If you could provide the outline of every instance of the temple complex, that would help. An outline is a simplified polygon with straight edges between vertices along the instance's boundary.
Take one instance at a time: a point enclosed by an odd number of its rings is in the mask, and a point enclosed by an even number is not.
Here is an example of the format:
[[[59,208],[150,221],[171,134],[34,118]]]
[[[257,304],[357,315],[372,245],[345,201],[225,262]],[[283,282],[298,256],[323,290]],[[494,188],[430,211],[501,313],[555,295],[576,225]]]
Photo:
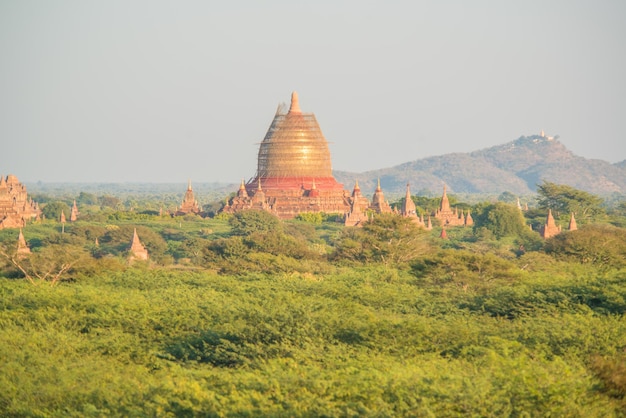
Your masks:
[[[195,214],[199,214],[201,211],[200,207],[196,199],[192,187],[191,182],[189,179],[187,189],[184,197],[180,207],[176,209],[175,215],[183,215],[191,213]]]
[[[140,241],[135,227],[131,243],[129,250],[129,262],[137,260],[144,261],[149,259],[147,250]]]
[[[468,219],[462,212],[458,212],[456,208],[454,209],[451,208],[447,194],[446,186],[444,183],[443,193],[439,207],[435,212],[433,216],[440,221],[441,225],[446,226],[456,226],[473,225],[473,220],[470,215]]]
[[[290,109],[285,113],[280,105],[259,148],[257,172],[255,177],[246,183],[242,182],[237,195],[230,199],[222,209],[223,212],[232,213],[242,210],[257,208],[270,211],[282,219],[295,218],[299,213],[314,212],[336,213],[344,215],[350,212],[354,203],[342,184],[337,182],[332,173],[330,153],[327,142],[313,113],[303,113],[300,108],[297,92],[292,92]],[[369,203],[360,209],[366,210]]]
[[[26,187],[19,182],[16,176],[12,175],[5,176],[0,176],[0,229],[9,228],[22,228],[29,220],[38,219],[41,213],[37,203],[32,201],[27,195]]]
[[[556,235],[561,232],[561,227],[556,225],[556,223],[551,211],[551,209],[549,209],[545,224],[541,228],[540,233],[542,237],[547,239]]]

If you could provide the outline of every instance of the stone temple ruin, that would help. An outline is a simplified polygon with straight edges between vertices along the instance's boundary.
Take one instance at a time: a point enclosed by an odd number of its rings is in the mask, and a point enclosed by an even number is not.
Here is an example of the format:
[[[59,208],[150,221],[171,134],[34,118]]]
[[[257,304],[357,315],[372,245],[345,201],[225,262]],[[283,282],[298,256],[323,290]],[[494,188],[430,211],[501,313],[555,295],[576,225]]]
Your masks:
[[[0,176],[0,229],[9,228],[21,228],[25,226],[28,221],[37,219],[41,216],[41,212],[37,203],[31,200],[27,194],[26,187],[20,183],[16,176],[12,175],[5,176]]]
[[[174,214],[178,216],[180,215],[193,214],[201,214],[201,209],[199,204],[195,197],[191,184],[191,180],[188,181],[188,186],[181,204],[176,210]]]

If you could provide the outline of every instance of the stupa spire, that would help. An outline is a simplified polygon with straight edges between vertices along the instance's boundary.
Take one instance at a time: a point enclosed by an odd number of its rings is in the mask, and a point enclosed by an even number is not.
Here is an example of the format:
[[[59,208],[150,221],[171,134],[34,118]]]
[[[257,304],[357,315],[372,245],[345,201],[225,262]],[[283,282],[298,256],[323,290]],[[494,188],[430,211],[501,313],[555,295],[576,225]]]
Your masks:
[[[148,260],[148,252],[141,242],[138,236],[136,228],[134,228],[133,235],[129,251],[130,252],[129,257],[129,261],[140,260]]]
[[[240,197],[248,197],[248,195],[247,191],[245,187],[244,179],[242,179],[240,185],[237,195]]]
[[[18,237],[17,248],[17,254],[20,258],[26,255],[31,253],[30,249],[27,244],[21,228],[20,228]]]
[[[401,210],[401,214],[406,217],[417,217],[417,213],[415,204],[411,197],[410,186],[407,182],[406,189],[405,200],[403,203]]]
[[[450,206],[449,201],[447,194],[447,187],[445,183],[444,182],[443,189],[443,193],[442,198],[440,204],[440,211],[448,211],[450,210]]]
[[[293,91],[291,97],[291,103],[290,108],[288,113],[291,114],[301,114],[302,112],[299,105],[298,95],[296,91]]]
[[[358,180],[355,180],[355,187],[354,185],[352,196],[355,197],[360,197],[361,193],[360,186],[359,188]]]
[[[571,213],[568,230],[569,229],[571,231],[577,230],[577,224],[574,216],[574,212],[571,212]]]
[[[70,214],[70,220],[71,222],[75,222],[77,219],[79,213],[78,210],[76,202],[74,199]]]
[[[551,211],[549,208],[546,221],[541,230],[541,236],[546,239],[556,235],[561,232],[561,227],[556,225],[556,223]]]

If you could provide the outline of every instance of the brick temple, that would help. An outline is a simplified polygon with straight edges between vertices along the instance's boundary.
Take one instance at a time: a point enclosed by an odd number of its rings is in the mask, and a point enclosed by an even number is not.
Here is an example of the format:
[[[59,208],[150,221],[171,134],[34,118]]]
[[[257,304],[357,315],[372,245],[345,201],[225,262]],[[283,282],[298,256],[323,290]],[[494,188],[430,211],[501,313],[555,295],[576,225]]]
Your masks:
[[[179,215],[194,214],[200,214],[201,210],[200,206],[197,201],[191,185],[191,180],[188,181],[188,186],[181,204],[176,210],[174,214],[178,216]]]
[[[37,203],[32,201],[27,194],[26,187],[20,183],[16,176],[12,175],[5,176],[0,176],[0,229],[9,228],[21,228],[25,226],[28,221],[40,218],[41,212]]]

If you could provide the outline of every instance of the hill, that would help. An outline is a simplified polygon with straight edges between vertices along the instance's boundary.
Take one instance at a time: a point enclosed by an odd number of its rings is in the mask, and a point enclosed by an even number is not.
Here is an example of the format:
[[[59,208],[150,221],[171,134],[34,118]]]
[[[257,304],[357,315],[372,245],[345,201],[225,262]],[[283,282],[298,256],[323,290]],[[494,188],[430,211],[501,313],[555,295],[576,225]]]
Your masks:
[[[374,190],[378,178],[385,192],[392,193],[403,193],[408,182],[413,193],[439,193],[444,182],[450,191],[458,193],[500,193],[507,191],[520,195],[534,193],[537,185],[544,180],[567,185],[596,194],[626,193],[626,161],[614,164],[604,161],[576,156],[555,138],[544,135],[524,136],[505,144],[467,153],[453,153],[416,160],[393,167],[360,173],[335,172],[335,177],[349,189],[356,179],[363,190]]]

